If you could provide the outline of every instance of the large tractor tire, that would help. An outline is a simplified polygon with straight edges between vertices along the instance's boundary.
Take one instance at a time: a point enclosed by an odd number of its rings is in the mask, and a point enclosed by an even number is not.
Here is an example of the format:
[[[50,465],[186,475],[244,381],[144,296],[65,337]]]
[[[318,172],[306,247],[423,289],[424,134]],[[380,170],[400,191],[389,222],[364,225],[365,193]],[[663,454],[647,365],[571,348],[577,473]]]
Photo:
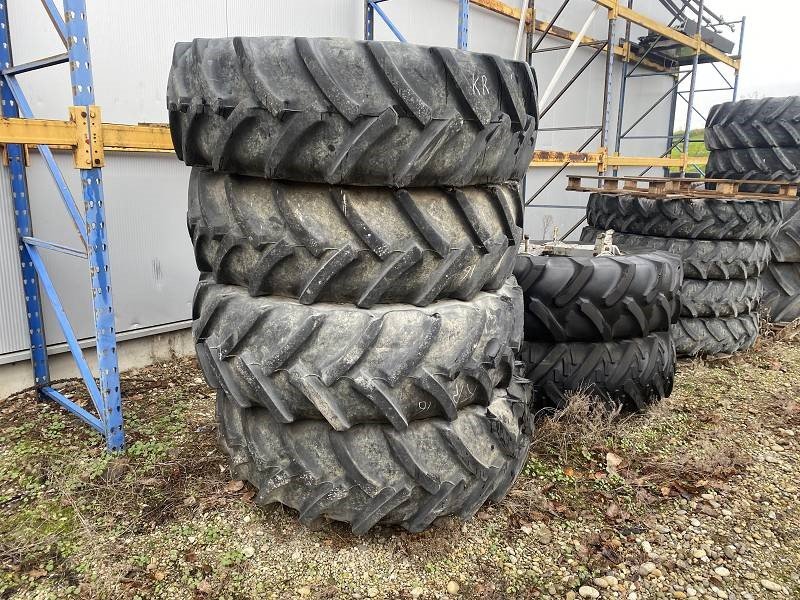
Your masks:
[[[620,233],[614,232],[612,242],[626,253],[648,249],[663,251],[678,255],[683,259],[684,278],[699,279],[744,279],[757,276],[765,270],[770,260],[770,243],[766,240],[696,240],[681,238],[671,238]],[[584,227],[580,239],[585,243],[593,243],[601,231],[592,227]]]
[[[498,501],[503,498],[526,462],[532,431],[532,420],[528,409],[529,383],[515,377],[508,389],[494,390],[488,406],[471,406],[460,409],[456,420],[433,418],[412,422],[404,432],[385,424],[365,423],[339,433],[322,420],[303,420],[288,424],[276,420],[270,411],[258,406],[243,407],[220,391],[217,404],[220,446],[228,456],[233,476],[250,482],[259,490],[255,499],[260,505],[279,502],[298,511],[301,521],[309,523],[323,517],[349,523],[356,534],[363,534],[376,524],[397,524],[413,532],[422,531],[438,517],[454,514],[464,519],[470,519],[487,500]]]
[[[764,295],[763,304],[768,308],[770,320],[775,323],[788,323],[800,318],[800,263],[772,263],[762,277],[764,288]]]
[[[753,99],[723,103],[713,106],[709,112],[705,130],[705,144],[708,149],[715,150],[778,146],[800,146],[800,96]]]
[[[737,317],[757,310],[763,294],[762,277],[750,278],[743,280],[709,280],[685,279],[680,292],[681,310],[680,314],[684,317],[696,318],[701,317]]]
[[[670,395],[673,387],[676,364],[675,350],[669,332],[652,333],[646,337],[597,343],[574,342],[554,344],[524,342],[520,358],[526,366],[526,377],[532,381],[534,404],[537,409],[564,408],[571,394],[583,392],[597,396],[611,403],[620,404],[629,410],[644,410],[648,405]]]
[[[298,299],[301,303],[340,302],[367,308],[377,303],[403,302],[423,306],[443,297],[468,300],[481,290],[499,289],[511,273],[520,240],[523,211],[521,198],[515,185],[492,185],[462,188],[421,188],[399,189],[301,184],[213,173],[195,168],[190,181],[188,223],[199,271],[213,273],[217,282],[245,286],[253,296],[273,294]]]
[[[735,317],[719,318],[693,318],[681,319],[673,326],[671,331],[678,356],[687,356],[691,357],[705,355],[732,354],[749,348],[754,345],[759,333],[759,318],[756,312]]]
[[[610,341],[616,339],[645,336],[654,331],[665,331],[677,319],[679,308],[679,292],[682,279],[682,265],[679,257],[661,252],[647,252],[639,254],[620,256],[574,257],[518,255],[514,272],[525,297],[525,339],[532,341]]]
[[[237,38],[201,39],[175,45],[167,93],[172,139],[178,157],[188,165],[210,167],[218,171],[304,182],[400,187],[442,185],[459,186],[520,180],[532,157],[538,124],[537,85],[532,69],[525,62],[448,48],[418,46],[406,43],[320,38],[265,37]]]
[[[679,238],[715,240],[734,240],[761,239],[770,237],[777,232],[782,222],[781,201],[696,198],[677,198],[653,199],[630,195],[615,196],[600,194],[591,194],[587,206],[587,223],[598,229],[610,229],[630,234]]]
[[[399,430],[409,427],[411,421],[436,417],[454,420],[463,406],[489,404],[495,387],[507,385],[522,338],[522,292],[511,277],[508,284],[496,293],[480,293],[471,301],[444,300],[423,308],[402,304],[377,305],[372,309],[360,309],[350,305],[317,303],[309,306],[276,297],[251,298],[243,288],[200,281],[195,297],[193,334],[200,363],[210,387],[224,390],[230,401],[246,408],[256,406],[264,407],[278,424],[306,419],[318,420],[339,431],[367,422],[385,422]]]

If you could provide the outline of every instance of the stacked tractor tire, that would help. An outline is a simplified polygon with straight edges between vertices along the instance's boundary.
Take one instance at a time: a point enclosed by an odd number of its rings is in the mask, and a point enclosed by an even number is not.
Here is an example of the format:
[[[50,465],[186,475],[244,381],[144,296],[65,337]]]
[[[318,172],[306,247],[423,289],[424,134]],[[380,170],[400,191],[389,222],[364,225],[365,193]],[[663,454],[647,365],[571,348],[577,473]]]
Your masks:
[[[659,251],[643,251],[624,256],[603,255],[583,257],[518,255],[515,275],[525,295],[525,340],[523,354],[528,376],[534,387],[534,403],[537,410],[562,409],[573,393],[586,392],[609,403],[631,410],[642,410],[651,403],[671,394],[676,366],[676,354],[670,331],[679,314],[679,293],[682,280],[682,265],[679,257]]]
[[[684,280],[680,290],[680,318],[671,328],[678,356],[730,354],[753,346],[759,333],[758,305],[762,290],[760,276],[767,268],[770,258],[770,238],[781,224],[780,202],[776,201],[678,197],[657,199],[625,194],[617,195],[591,194],[587,208],[587,219],[590,226],[584,229],[581,239],[592,241],[599,231],[610,229],[614,231],[613,242],[626,252],[644,248],[668,252],[680,256],[683,262]]]
[[[442,515],[472,516],[486,500],[503,498],[525,463],[531,434],[530,387],[517,360],[523,334],[521,290],[511,275],[522,231],[523,207],[517,183],[532,157],[538,121],[535,77],[526,63],[450,49],[381,42],[278,37],[197,40],[175,46],[167,97],[174,146],[180,160],[193,167],[189,192],[188,225],[201,277],[194,300],[193,329],[199,361],[207,381],[216,390],[220,445],[229,457],[233,475],[255,485],[258,503],[279,502],[296,510],[306,523],[324,517],[347,522],[360,534],[378,523],[393,523],[418,532]]]
[[[764,182],[781,181],[800,183],[800,96],[754,99],[720,104],[711,108],[705,132],[705,142],[710,151],[707,174],[708,178],[744,179],[759,180]],[[765,305],[773,322],[790,322],[800,317],[800,207],[797,202],[785,202],[781,205],[783,222],[779,230],[771,239],[772,261],[763,277]],[[777,191],[777,185],[766,183],[742,185],[743,191],[768,192]]]

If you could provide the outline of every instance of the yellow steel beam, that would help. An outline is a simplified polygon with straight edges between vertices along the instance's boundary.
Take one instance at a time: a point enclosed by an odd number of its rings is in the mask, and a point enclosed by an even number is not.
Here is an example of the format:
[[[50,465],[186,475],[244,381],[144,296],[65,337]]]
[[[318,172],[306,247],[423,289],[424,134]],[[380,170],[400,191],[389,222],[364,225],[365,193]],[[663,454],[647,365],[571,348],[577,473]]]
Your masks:
[[[73,149],[86,142],[78,139],[78,129],[75,122],[43,119],[33,119],[1,118],[0,123],[0,144],[14,143],[29,145],[45,145],[56,148]],[[566,162],[576,166],[585,165],[595,167],[604,165],[613,167],[628,166],[680,167],[687,164],[704,165],[708,157],[686,157],[685,163],[683,158],[621,156],[607,155],[604,151],[586,152],[539,150],[534,153],[530,167],[560,167]],[[107,151],[158,152],[174,152],[168,126],[164,124],[152,124],[130,125],[103,123],[102,128],[102,146]]]
[[[655,20],[625,6],[620,4],[618,0],[593,0],[598,4],[610,10],[616,10],[619,17],[658,33],[664,37],[712,57],[733,68],[738,70],[740,65],[740,59],[730,56],[701,40],[699,36],[695,37],[688,36]]]
[[[470,0],[471,3],[501,15],[506,16],[519,21],[521,13],[520,9],[511,6],[499,0]],[[529,23],[531,17],[529,9],[526,17],[526,22]]]
[[[536,151],[530,164],[530,168],[553,167],[560,167],[568,162],[572,166],[599,167],[603,165],[610,167],[683,167],[687,165],[706,165],[708,157],[650,157],[606,155],[602,152],[592,152]]]
[[[1,118],[0,123],[0,143],[13,143],[31,145],[45,145],[56,148],[73,149],[85,145],[86,139],[80,136],[74,120],[66,121],[42,119]],[[118,151],[166,152],[174,152],[168,126],[160,124],[128,125],[104,123],[102,127],[102,145],[105,150]]]
[[[1,118],[0,123],[0,143],[37,144],[43,144],[57,146],[75,146],[77,142],[77,131],[76,124],[71,121],[65,121],[37,119]]]
[[[145,124],[137,125],[103,124],[104,148],[112,150],[147,151],[164,152],[173,152],[173,146],[168,125],[162,124]]]

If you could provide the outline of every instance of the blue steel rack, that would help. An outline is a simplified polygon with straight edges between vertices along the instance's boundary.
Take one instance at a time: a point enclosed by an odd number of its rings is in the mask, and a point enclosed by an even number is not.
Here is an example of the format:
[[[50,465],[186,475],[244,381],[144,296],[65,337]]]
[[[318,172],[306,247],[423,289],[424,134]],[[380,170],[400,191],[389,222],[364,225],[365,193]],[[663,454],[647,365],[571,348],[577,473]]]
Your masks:
[[[3,118],[34,118],[31,108],[16,78],[18,74],[58,64],[69,63],[73,102],[70,112],[84,142],[76,149],[75,162],[80,171],[84,209],[83,216],[48,146],[38,146],[38,152],[47,165],[67,211],[78,232],[83,249],[76,249],[38,239],[33,234],[26,174],[27,148],[20,144],[6,144],[5,151],[10,177],[26,306],[35,384],[41,398],[53,400],[84,421],[104,436],[108,451],[124,450],[124,433],[111,285],[101,168],[104,163],[99,109],[95,104],[85,0],[63,0],[64,14],[59,13],[53,0],[41,1],[66,49],[65,53],[19,65],[13,63],[7,0],[0,0],[0,89]],[[75,333],[40,254],[40,248],[88,260],[91,286],[99,377],[99,384],[92,373],[80,347]],[[40,290],[45,292],[97,413],[93,414],[51,387]]]
[[[378,4],[387,0],[365,0],[364,23],[364,40],[370,40],[374,39],[374,18],[376,12],[401,43],[408,41]],[[469,0],[459,0],[458,27],[458,40],[457,45],[459,49],[467,49],[468,43]]]

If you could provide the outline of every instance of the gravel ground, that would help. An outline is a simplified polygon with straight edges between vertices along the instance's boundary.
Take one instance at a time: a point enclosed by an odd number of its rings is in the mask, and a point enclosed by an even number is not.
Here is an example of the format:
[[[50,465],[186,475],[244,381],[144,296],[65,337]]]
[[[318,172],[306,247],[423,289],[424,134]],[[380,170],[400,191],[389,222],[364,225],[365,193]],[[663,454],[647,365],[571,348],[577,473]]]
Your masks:
[[[325,523],[313,531],[300,525],[290,509],[254,506],[251,486],[229,479],[223,458],[214,446],[213,395],[203,382],[193,360],[178,360],[123,374],[129,450],[125,458],[105,456],[98,439],[68,414],[25,393],[0,401],[0,598],[442,598],[458,596],[465,598],[800,598],[800,516],[798,508],[800,473],[800,343],[770,339],[754,351],[716,362],[681,363],[675,393],[645,416],[620,419],[594,410],[580,399],[562,416],[542,419],[529,463],[510,496],[499,504],[485,506],[471,522],[443,518],[428,531],[413,535],[391,528],[379,528],[360,538],[338,523]],[[62,384],[80,397],[77,382]]]

